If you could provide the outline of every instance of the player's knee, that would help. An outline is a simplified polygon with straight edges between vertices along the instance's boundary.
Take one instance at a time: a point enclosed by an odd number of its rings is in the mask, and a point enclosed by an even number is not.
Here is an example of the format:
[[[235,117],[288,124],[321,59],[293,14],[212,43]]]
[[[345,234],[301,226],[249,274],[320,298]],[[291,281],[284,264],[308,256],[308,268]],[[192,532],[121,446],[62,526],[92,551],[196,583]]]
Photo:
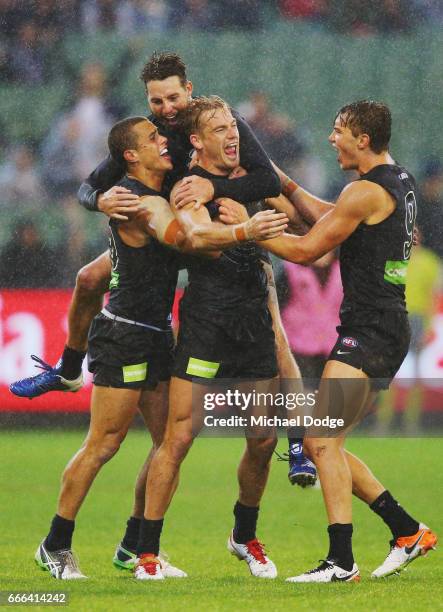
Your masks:
[[[125,436],[120,433],[111,433],[104,436],[98,440],[91,440],[88,444],[89,453],[93,455],[98,464],[102,465],[109,461],[118,451]]]
[[[276,447],[277,443],[277,438],[273,436],[262,438],[252,438],[248,439],[248,449],[255,459],[266,462],[270,460],[272,454]]]
[[[330,450],[330,446],[325,439],[308,439],[310,438],[304,440],[303,448],[306,455],[315,463],[318,461],[323,459],[328,456]]]
[[[176,463],[180,463],[184,458],[191,447],[193,442],[193,437],[191,432],[184,432],[175,433],[169,436],[165,440],[165,446],[167,450],[170,460]]]
[[[87,293],[101,293],[103,285],[104,278],[100,271],[90,264],[88,264],[79,270],[77,274],[76,281],[76,286],[77,290]]]

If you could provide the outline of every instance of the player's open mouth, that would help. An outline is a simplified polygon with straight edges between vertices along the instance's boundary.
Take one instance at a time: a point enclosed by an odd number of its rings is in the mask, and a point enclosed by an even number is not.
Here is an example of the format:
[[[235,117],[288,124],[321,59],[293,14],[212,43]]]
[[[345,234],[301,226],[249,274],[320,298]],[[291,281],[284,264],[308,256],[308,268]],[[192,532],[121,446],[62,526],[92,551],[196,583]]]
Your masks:
[[[160,154],[160,156],[168,160],[169,161],[171,161],[171,158],[168,152],[168,150],[165,146],[165,148],[161,149]]]
[[[229,144],[224,149],[227,156],[233,159],[235,159],[237,156],[237,144]]]

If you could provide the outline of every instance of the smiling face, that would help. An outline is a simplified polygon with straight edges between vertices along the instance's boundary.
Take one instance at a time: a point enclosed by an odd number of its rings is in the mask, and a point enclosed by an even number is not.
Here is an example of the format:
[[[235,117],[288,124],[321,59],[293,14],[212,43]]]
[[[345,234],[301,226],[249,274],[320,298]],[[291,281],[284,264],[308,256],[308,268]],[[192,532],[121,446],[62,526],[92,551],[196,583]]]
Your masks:
[[[149,107],[154,115],[170,127],[175,127],[177,124],[177,116],[179,112],[187,108],[192,95],[192,84],[189,80],[183,84],[178,76],[171,76],[161,80],[151,80],[147,82],[146,89]]]
[[[355,137],[350,127],[346,126],[341,115],[338,115],[335,120],[333,129],[328,139],[332,146],[337,152],[337,160],[340,166],[344,170],[358,169],[359,165],[360,152],[369,146],[369,138],[367,134],[359,134]]]
[[[227,106],[210,110],[204,111],[199,120],[199,126],[198,133],[191,135],[191,142],[198,152],[201,161],[209,171],[225,174],[228,173],[240,164],[239,148],[239,134],[236,121]]]
[[[132,129],[133,133],[136,138],[136,144],[134,148],[126,150],[124,154],[126,161],[134,163],[138,163],[145,169],[155,172],[165,172],[172,169],[173,165],[167,149],[167,139],[160,135],[156,127],[150,121],[146,120],[135,125]]]

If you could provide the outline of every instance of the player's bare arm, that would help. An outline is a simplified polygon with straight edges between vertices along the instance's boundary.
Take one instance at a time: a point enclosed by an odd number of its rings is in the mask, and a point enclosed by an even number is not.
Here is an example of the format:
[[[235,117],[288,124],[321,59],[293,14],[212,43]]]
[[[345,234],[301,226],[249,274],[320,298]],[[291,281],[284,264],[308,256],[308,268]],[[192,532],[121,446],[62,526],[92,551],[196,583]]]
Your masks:
[[[186,236],[190,241],[194,250],[203,251],[217,250],[225,248],[250,240],[263,240],[280,235],[287,226],[288,219],[285,214],[272,211],[262,211],[242,222],[234,225],[226,225],[222,223],[212,221],[206,207],[196,209],[191,202],[179,210],[175,204],[175,197],[176,185],[171,194],[171,205]]]
[[[267,198],[265,201],[269,208],[274,209],[278,212],[285,213],[289,220],[288,227],[288,232],[303,235],[309,231],[311,224],[306,223],[300,214],[289,199],[282,193],[278,196],[273,198]],[[247,219],[248,215],[245,207],[241,204],[230,198],[219,198],[215,201],[219,204],[219,217],[222,222],[230,224],[239,223]],[[230,173],[229,178],[234,179],[246,175],[247,171],[243,168],[239,166]]]
[[[296,183],[274,164],[272,164],[280,179],[282,188],[282,193],[296,209],[301,216],[309,225],[313,225],[325,214],[333,209],[335,204],[324,200],[313,195]]]
[[[136,213],[132,215],[129,221],[119,225],[119,232],[126,245],[137,247],[144,246],[147,242],[150,236],[169,247],[180,250],[186,250],[186,240],[185,235],[173,213],[167,200],[159,196],[142,196]]]
[[[289,232],[299,235],[303,235],[307,233],[313,225],[308,223],[307,223],[291,201],[282,192],[278,197],[266,199],[266,203],[269,207],[281,212],[285,213],[289,220],[288,227]]]
[[[311,263],[338,246],[352,234],[360,223],[371,225],[380,222],[389,216],[394,210],[394,204],[390,195],[381,187],[367,181],[360,181],[347,185],[339,197],[336,206],[320,218],[308,233],[303,237],[286,234],[277,239],[262,242],[262,246],[282,258],[295,263],[306,264]]]

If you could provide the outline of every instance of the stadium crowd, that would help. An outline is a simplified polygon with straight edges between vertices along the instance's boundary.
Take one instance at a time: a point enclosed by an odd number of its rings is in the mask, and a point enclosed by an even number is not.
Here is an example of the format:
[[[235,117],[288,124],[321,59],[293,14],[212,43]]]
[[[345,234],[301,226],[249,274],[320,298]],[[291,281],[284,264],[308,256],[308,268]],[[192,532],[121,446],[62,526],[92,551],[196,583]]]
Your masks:
[[[24,79],[32,83],[48,82],[55,73],[54,52],[64,36],[73,32],[83,33],[92,35],[97,32],[113,31],[122,36],[133,36],[149,32],[165,32],[177,30],[217,31],[236,30],[259,30],[267,28],[277,18],[291,22],[295,20],[307,22],[322,28],[340,32],[349,32],[355,36],[370,36],[379,33],[403,33],[412,31],[422,24],[442,24],[443,10],[440,0],[386,0],[376,3],[366,0],[265,0],[226,0],[222,3],[211,0],[37,0],[24,3],[19,0],[3,0],[0,4],[0,19],[2,34],[0,41],[0,81],[19,82]]]

